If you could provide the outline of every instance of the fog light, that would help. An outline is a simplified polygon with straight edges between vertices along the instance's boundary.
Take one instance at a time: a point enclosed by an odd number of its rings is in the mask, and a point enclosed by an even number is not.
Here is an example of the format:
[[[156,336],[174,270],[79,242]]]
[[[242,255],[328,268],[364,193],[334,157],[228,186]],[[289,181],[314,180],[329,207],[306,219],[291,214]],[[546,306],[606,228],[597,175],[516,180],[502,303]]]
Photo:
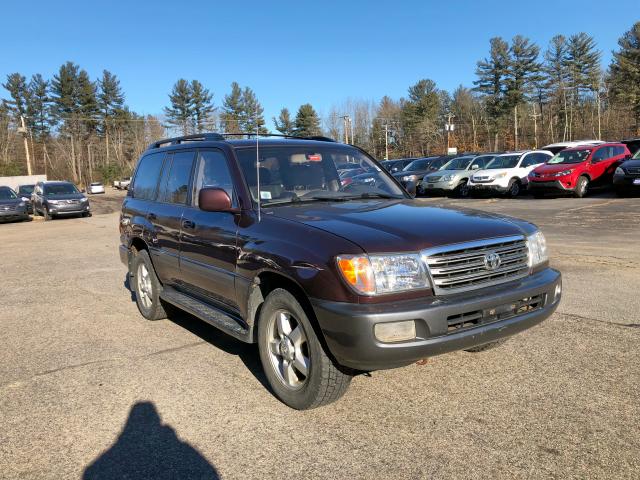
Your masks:
[[[561,295],[562,291],[562,284],[560,283],[558,283],[555,288],[554,295],[554,303],[558,301]]]
[[[399,342],[414,339],[416,336],[415,322],[412,320],[410,321],[392,322],[375,324],[374,329],[374,333],[377,339],[383,342]]]

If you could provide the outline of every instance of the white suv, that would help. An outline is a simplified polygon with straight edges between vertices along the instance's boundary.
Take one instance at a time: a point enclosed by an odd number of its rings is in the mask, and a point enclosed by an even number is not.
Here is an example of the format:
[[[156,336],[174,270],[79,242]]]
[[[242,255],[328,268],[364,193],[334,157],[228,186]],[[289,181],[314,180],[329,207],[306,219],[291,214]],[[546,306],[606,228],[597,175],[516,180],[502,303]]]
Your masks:
[[[554,156],[551,152],[544,150],[533,150],[535,151],[513,152],[502,154],[496,157],[481,170],[474,172],[469,181],[470,192],[487,191],[498,193],[506,194],[512,197],[517,197],[522,190],[527,186],[529,173],[535,168],[541,164],[545,163]]]
[[[545,150],[549,151],[555,155],[557,153],[565,149],[588,145],[596,145],[605,143],[604,141],[598,140],[578,140],[574,141],[568,141],[551,144],[541,148]]]

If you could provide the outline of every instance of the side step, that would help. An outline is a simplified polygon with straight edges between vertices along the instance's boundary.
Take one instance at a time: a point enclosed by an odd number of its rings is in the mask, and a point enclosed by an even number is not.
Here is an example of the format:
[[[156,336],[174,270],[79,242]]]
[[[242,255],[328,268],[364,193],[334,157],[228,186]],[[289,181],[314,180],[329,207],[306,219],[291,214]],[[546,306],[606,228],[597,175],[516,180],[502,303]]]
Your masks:
[[[165,286],[160,294],[161,299],[195,316],[228,334],[246,343],[252,343],[251,333],[246,324],[240,319],[195,298],[179,291],[169,286]]]

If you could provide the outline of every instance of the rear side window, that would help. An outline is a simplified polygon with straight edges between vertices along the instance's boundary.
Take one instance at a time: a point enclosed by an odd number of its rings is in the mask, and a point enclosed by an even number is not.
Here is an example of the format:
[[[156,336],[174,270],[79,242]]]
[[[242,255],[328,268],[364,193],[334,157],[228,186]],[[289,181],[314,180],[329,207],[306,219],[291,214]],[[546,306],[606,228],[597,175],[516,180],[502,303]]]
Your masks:
[[[182,204],[186,204],[188,196],[190,180],[194,157],[194,152],[178,152],[173,154],[169,172],[166,182],[161,189],[158,200],[165,203]]]
[[[612,153],[612,147],[606,146],[608,147],[603,147],[597,150],[594,154],[592,158],[592,160],[604,160],[613,156]]]
[[[156,189],[162,168],[164,153],[154,153],[144,156],[140,161],[136,173],[134,182],[133,193],[134,198],[145,200],[154,200]]]

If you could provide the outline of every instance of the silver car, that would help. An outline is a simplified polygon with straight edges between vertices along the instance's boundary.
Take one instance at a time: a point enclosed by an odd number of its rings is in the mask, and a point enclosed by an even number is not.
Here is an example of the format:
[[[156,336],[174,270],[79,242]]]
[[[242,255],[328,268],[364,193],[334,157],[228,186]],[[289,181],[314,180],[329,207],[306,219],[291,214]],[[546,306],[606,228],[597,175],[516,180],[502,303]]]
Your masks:
[[[452,194],[461,197],[467,197],[469,194],[469,178],[475,170],[481,169],[492,160],[497,154],[486,154],[484,155],[470,155],[458,157],[451,160],[441,167],[439,170],[424,177],[420,186],[421,191],[427,194]]]

